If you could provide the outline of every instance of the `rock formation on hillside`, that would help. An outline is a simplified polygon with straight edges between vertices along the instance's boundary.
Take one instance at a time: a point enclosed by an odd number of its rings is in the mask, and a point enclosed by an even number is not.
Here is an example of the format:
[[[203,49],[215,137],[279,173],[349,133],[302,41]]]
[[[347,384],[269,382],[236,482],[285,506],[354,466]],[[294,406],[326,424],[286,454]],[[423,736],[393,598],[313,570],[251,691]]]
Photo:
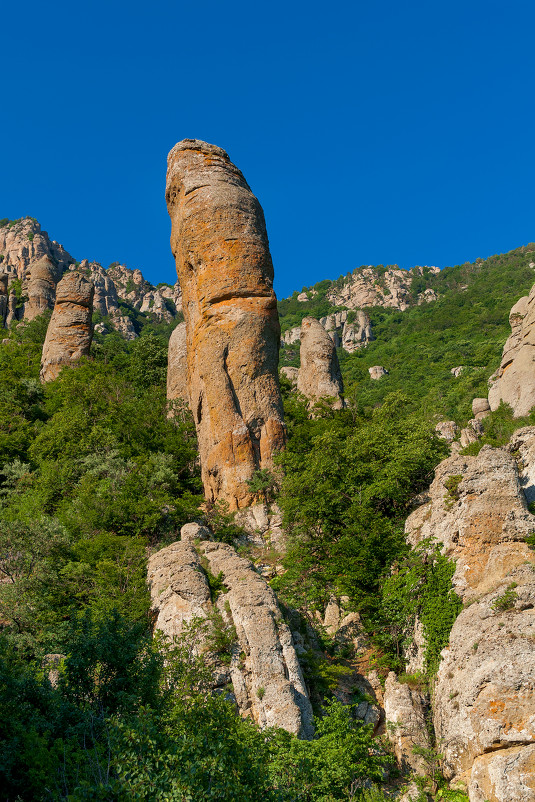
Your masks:
[[[57,269],[59,277],[74,260],[61,244],[48,238],[48,234],[42,230],[38,222],[32,218],[27,217],[16,221],[12,221],[0,227],[0,256],[2,256],[2,268],[11,278],[25,279],[29,267],[44,257],[48,257]]]
[[[5,324],[8,311],[8,278],[7,273],[2,273],[0,276],[0,327],[4,326]]]
[[[528,295],[522,298],[512,307],[509,318],[512,331],[504,347],[500,367],[489,381],[490,387],[488,396],[490,407],[494,412],[502,400],[511,406],[515,417],[526,416],[535,404],[535,284]]]
[[[412,284],[415,279],[419,279],[425,274],[436,274],[440,272],[439,267],[430,267],[426,268],[416,267],[409,271],[400,269],[394,266],[384,270],[371,266],[356,269],[345,281],[334,282],[327,294],[328,299],[333,306],[344,306],[350,309],[360,309],[371,306],[380,306],[397,309],[404,311],[415,303],[420,303],[436,300],[436,295],[433,290],[426,290],[414,298],[412,292]]]
[[[343,396],[343,383],[334,342],[319,321],[311,317],[303,318],[301,328],[300,365],[297,382],[297,389],[313,404],[322,399],[333,399],[333,409],[342,409],[344,405]]]
[[[180,399],[188,403],[187,362],[186,325],[183,321],[173,331],[169,340],[168,353],[167,384],[167,397],[168,401]]]
[[[24,318],[30,321],[48,309],[53,310],[56,293],[56,285],[61,276],[58,266],[53,262],[49,256],[45,255],[31,265],[28,272],[26,282],[26,288],[28,300],[24,307]]]
[[[454,455],[439,464],[429,491],[430,501],[410,515],[406,523],[407,540],[414,545],[429,537],[443,545],[444,553],[457,563],[452,585],[466,604],[451,629],[448,647],[443,651],[433,693],[433,718],[439,751],[444,754],[443,769],[446,777],[455,783],[462,782],[468,787],[471,802],[513,802],[535,798],[535,598],[535,555],[524,539],[535,531],[535,517],[527,510],[526,497],[535,477],[535,426],[516,432],[507,449],[483,447],[477,456]]]
[[[23,219],[0,226],[0,260],[2,271],[7,274],[9,287],[16,278],[22,282],[23,295],[30,296],[25,308],[19,311],[18,316],[30,320],[45,309],[54,307],[55,286],[68,269],[83,273],[93,280],[95,287],[94,309],[109,320],[110,325],[101,327],[106,332],[111,327],[127,339],[134,339],[137,335],[132,321],[120,306],[121,301],[159,321],[171,322],[181,310],[181,292],[178,282],[173,286],[163,284],[155,287],[145,280],[139,270],[131,270],[115,262],[107,270],[96,262],[83,260],[79,265],[60,244],[51,240],[32,217]],[[10,296],[7,324],[17,318],[15,299]]]
[[[365,346],[374,339],[369,316],[361,310],[351,313],[347,309],[334,313],[320,319],[320,322],[331,337],[336,348],[340,347],[347,352],[351,353]],[[299,342],[301,335],[301,327],[299,326],[286,331],[280,340],[283,347]],[[354,317],[353,322],[347,322],[350,314]]]
[[[196,140],[184,140],[173,148],[168,157],[166,200],[172,223],[171,245],[183,294],[183,307],[187,336],[189,397],[197,429],[203,482],[208,500],[226,500],[231,509],[242,508],[254,500],[246,484],[258,469],[271,468],[273,455],[285,444],[285,429],[278,377],[278,355],[280,332],[273,282],[273,269],[262,208],[240,172],[221,148]]]
[[[234,698],[241,716],[252,718],[261,727],[281,727],[304,738],[312,735],[312,710],[290,630],[283,618],[274,593],[248,560],[238,556],[233,546],[209,541],[208,530],[195,524],[190,524],[182,529],[182,539],[154,555],[149,562],[148,573],[153,609],[156,616],[156,627],[169,636],[180,635],[195,618],[207,624],[207,631],[202,639],[200,648],[213,673],[213,687],[222,689],[232,683]],[[224,662],[215,650],[211,634],[213,627],[225,628],[230,640],[230,654]],[[213,600],[203,565],[215,576],[221,576],[224,591]]]
[[[377,365],[368,368],[369,375],[372,380],[380,380],[383,376],[388,375],[388,372],[383,366]]]
[[[56,300],[43,347],[40,378],[44,383],[55,379],[64,365],[71,365],[89,353],[92,339],[92,305],[94,290],[93,283],[80,273],[70,271],[58,284],[56,290]]]

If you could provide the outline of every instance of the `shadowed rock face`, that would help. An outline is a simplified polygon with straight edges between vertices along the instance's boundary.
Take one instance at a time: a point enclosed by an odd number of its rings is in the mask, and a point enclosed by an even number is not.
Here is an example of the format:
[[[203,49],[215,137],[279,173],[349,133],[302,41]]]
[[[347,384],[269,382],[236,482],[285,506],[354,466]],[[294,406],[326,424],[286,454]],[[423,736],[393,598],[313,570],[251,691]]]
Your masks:
[[[254,502],[246,484],[258,468],[271,468],[273,454],[285,444],[285,430],[277,370],[280,329],[273,286],[273,269],[262,209],[242,175],[222,149],[197,140],[183,140],[169,153],[166,198],[172,224],[171,245],[183,294],[183,309],[186,327],[189,398],[197,429],[205,495],[210,500],[226,500],[231,509],[242,508]]]
[[[0,327],[4,325],[6,319],[8,307],[8,298],[7,294],[8,290],[8,275],[4,273],[0,275]]]
[[[93,283],[79,273],[73,272],[67,274],[58,284],[56,290],[56,302],[43,347],[40,378],[44,382],[54,380],[64,365],[73,363],[89,353],[92,337],[92,307],[94,292]]]
[[[297,388],[312,404],[323,398],[335,398],[333,405],[334,409],[341,409],[343,405],[343,383],[334,342],[318,320],[308,317],[303,319],[301,327],[301,339],[300,354],[301,366],[298,373]]]
[[[186,333],[186,323],[180,323],[173,331],[169,340],[168,355],[167,386],[167,399],[170,401],[177,399],[182,399],[188,403],[187,374],[187,356]]]
[[[24,318],[30,321],[48,309],[53,309],[56,290],[56,284],[59,278],[58,273],[58,269],[49,257],[45,255],[30,267],[27,279],[27,287],[28,301],[25,305],[24,310]]]

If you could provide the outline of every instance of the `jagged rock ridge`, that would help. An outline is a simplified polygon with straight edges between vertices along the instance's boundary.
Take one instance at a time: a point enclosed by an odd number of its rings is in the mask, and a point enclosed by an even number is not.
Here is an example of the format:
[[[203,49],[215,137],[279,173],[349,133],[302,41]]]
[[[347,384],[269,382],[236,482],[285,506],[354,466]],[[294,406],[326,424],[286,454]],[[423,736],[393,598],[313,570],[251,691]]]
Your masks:
[[[56,284],[68,269],[84,273],[95,285],[94,309],[110,320],[110,326],[130,340],[137,336],[131,320],[120,307],[119,302],[124,301],[140,312],[149,314],[159,321],[171,322],[181,310],[181,293],[179,284],[155,287],[144,279],[141,272],[116,263],[105,269],[99,263],[83,260],[79,265],[58,241],[50,240],[48,235],[33,218],[24,218],[0,226],[0,269],[7,277],[8,301],[0,304],[7,307],[2,316],[6,323],[23,318],[29,320],[47,309],[53,310]],[[22,294],[27,300],[23,307],[17,303],[15,296],[8,290],[15,280],[21,281]],[[106,333],[106,326],[99,324],[97,330]]]

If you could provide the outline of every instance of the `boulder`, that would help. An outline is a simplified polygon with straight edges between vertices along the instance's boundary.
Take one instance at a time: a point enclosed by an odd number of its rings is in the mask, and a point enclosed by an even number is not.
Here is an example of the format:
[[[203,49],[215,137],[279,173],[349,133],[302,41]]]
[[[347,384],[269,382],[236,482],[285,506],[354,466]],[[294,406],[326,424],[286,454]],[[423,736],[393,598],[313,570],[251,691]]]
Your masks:
[[[373,366],[369,368],[368,367],[368,371],[372,380],[377,380],[388,374],[388,371],[384,367],[380,366]]]
[[[535,404],[535,284],[528,295],[520,299],[511,309],[509,320],[512,331],[504,347],[500,367],[489,381],[490,386],[488,400],[492,411],[496,410],[502,401],[512,406],[514,417],[526,416]]]
[[[343,382],[335,346],[332,339],[318,320],[311,317],[303,318],[301,329],[300,365],[297,383],[297,388],[310,402],[310,406],[322,399],[332,399],[333,409],[342,409],[344,405],[343,396]]]
[[[40,377],[44,383],[55,379],[64,365],[71,365],[77,362],[81,357],[89,354],[92,338],[92,304],[94,289],[91,281],[79,273],[70,272],[57,284],[56,301],[43,346]]]
[[[451,374],[455,377],[453,378],[458,378],[462,373],[464,369],[464,366],[456,366],[450,370]]]
[[[188,404],[187,365],[186,324],[182,321],[173,331],[169,340],[168,353],[167,384],[167,398],[169,402],[180,398]]]
[[[459,426],[453,421],[441,421],[436,425],[435,430],[440,438],[445,440],[449,443],[453,442],[457,437],[459,433]]]
[[[27,290],[28,300],[24,307],[24,319],[30,321],[48,309],[53,310],[56,292],[56,284],[60,277],[56,266],[49,256],[46,255],[30,266],[26,282]]]
[[[487,398],[474,398],[472,404],[472,411],[473,415],[476,420],[480,420],[488,415],[490,411],[490,406]]]
[[[273,269],[262,208],[242,175],[222,149],[198,140],[184,140],[173,148],[168,157],[166,200],[172,223],[171,245],[183,294],[183,307],[186,329],[189,398],[197,430],[202,476],[206,498],[211,501],[225,500],[231,510],[242,508],[255,501],[247,484],[257,470],[273,468],[273,455],[284,446],[286,435],[278,377],[278,356],[280,332],[273,282]]]

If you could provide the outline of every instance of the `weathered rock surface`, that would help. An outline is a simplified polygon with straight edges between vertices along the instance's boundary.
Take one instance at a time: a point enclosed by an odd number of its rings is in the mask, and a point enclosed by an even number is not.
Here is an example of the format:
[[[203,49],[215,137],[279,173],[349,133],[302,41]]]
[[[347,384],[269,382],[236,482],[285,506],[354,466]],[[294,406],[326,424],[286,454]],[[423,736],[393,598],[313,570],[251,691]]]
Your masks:
[[[330,335],[336,347],[341,347],[349,353],[351,353],[365,346],[374,339],[372,331],[370,318],[364,311],[360,310],[351,313],[354,317],[353,322],[348,322],[348,318],[350,314],[349,310],[342,310],[320,319],[321,323]]]
[[[153,609],[156,615],[156,627],[169,635],[181,634],[185,625],[197,617],[208,618],[214,609],[207,580],[202,567],[203,559],[213,576],[221,576],[226,590],[218,599],[215,606],[227,624],[235,628],[236,638],[226,676],[219,678],[218,685],[232,680],[236,702],[241,715],[251,717],[260,727],[277,726],[304,737],[312,736],[312,710],[289,628],[283,618],[274,593],[248,560],[238,556],[234,548],[229,545],[200,540],[197,530],[183,532],[187,539],[172,545],[154,555],[149,561],[148,573]]]
[[[528,512],[525,498],[520,484],[516,461],[506,450],[484,446],[477,456],[452,455],[437,466],[434,480],[429,489],[430,501],[413,512],[406,521],[406,534],[409,543],[414,546],[422,540],[430,537],[443,544],[447,556],[456,560],[457,567],[453,579],[456,591],[467,601],[494,588],[511,570],[530,559],[533,554],[525,542],[525,537],[535,530],[535,517]]]
[[[388,374],[388,371],[382,366],[373,366],[369,368],[368,367],[368,371],[372,380],[377,380]]]
[[[167,386],[167,398],[169,402],[180,398],[188,404],[187,361],[186,324],[182,321],[173,331],[169,340],[168,353]]]
[[[504,347],[500,367],[489,381],[490,386],[488,400],[492,411],[497,409],[502,400],[511,406],[515,417],[527,415],[535,403],[535,284],[528,295],[520,299],[511,310],[509,318],[512,331]]]
[[[450,373],[455,377],[453,378],[458,378],[462,373],[464,369],[464,366],[457,366],[453,368],[451,368]]]
[[[300,364],[297,383],[297,389],[313,404],[322,399],[333,399],[333,409],[342,409],[344,404],[343,397],[343,383],[334,342],[319,321],[311,317],[303,318],[301,329]]]
[[[444,756],[445,776],[470,785],[472,773],[478,785],[491,789],[490,775],[503,760],[499,751],[524,745],[531,749],[535,742],[535,577],[531,563],[527,566],[522,565],[512,570],[491,593],[485,594],[460,613],[451,631],[449,645],[444,651],[435,686],[434,697],[434,722],[437,738]],[[496,606],[514,582],[511,608],[502,611]],[[515,794],[502,797],[490,794],[480,798],[494,802],[501,799],[516,802]],[[471,793],[471,800],[479,798]]]
[[[29,319],[47,308],[53,308],[55,294],[51,285],[56,284],[67,269],[83,273],[93,280],[95,287],[94,309],[110,319],[110,330],[114,329],[127,339],[134,339],[137,335],[132,321],[120,308],[119,301],[127,302],[136,309],[159,321],[171,322],[181,310],[181,291],[178,282],[173,286],[165,284],[155,287],[145,280],[139,270],[132,270],[115,262],[106,270],[99,263],[83,260],[79,265],[59,243],[50,239],[47,233],[41,230],[39,223],[31,218],[25,218],[0,227],[0,260],[8,278],[8,286],[17,278],[22,281],[24,295],[31,289],[31,298],[24,311],[18,317],[24,316]],[[53,282],[46,274],[32,277],[33,266],[46,258],[51,261]],[[17,318],[14,298],[7,319],[8,324]],[[37,278],[45,284],[40,288],[34,283]]]
[[[281,345],[289,346],[294,344],[300,342],[301,334],[301,328],[302,327],[298,326],[291,329],[287,330],[281,338]]]
[[[56,301],[43,347],[40,378],[44,383],[55,379],[64,365],[71,365],[89,353],[92,339],[92,305],[94,290],[93,283],[80,273],[70,272],[58,283],[56,291]]]
[[[533,799],[533,753],[535,741],[535,554],[524,540],[535,531],[535,517],[528,512],[523,487],[528,493],[535,475],[535,427],[525,427],[513,437],[507,449],[495,449],[485,445],[477,456],[452,456],[439,465],[429,492],[431,500],[411,515],[406,524],[407,539],[413,545],[430,536],[444,545],[444,553],[457,561],[452,584],[466,604],[451,629],[448,647],[444,649],[434,688],[433,719],[439,749],[444,755],[443,769],[446,777],[456,783],[462,782],[468,787],[471,802],[514,802],[518,799]]]
[[[407,684],[398,682],[395,674],[390,671],[385,682],[384,703],[387,736],[393,747],[398,764],[403,772],[411,770],[425,776],[427,769],[426,763],[423,757],[413,753],[414,746],[426,749],[432,748],[426,725],[426,710],[428,703],[423,693]]]
[[[56,293],[56,285],[61,276],[56,264],[46,255],[31,265],[27,276],[26,285],[28,300],[24,307],[24,318],[30,321],[48,309],[53,310]]]
[[[280,333],[273,283],[273,270],[262,209],[240,172],[221,148],[196,140],[183,140],[169,153],[166,198],[172,225],[171,243],[183,296],[183,307],[187,336],[189,396],[197,430],[205,495],[210,500],[225,500],[231,509],[241,508],[255,501],[246,483],[258,469],[272,468],[273,455],[285,444],[285,429],[278,379],[278,353]]]
[[[480,420],[488,415],[490,411],[490,406],[487,398],[475,398],[472,402],[472,412],[476,420]]]
[[[460,444],[463,449],[472,443],[477,442],[483,434],[483,428],[480,422],[480,418],[469,419],[466,427],[461,430],[460,437]],[[485,413],[479,416],[481,417],[485,417]]]
[[[0,327],[5,325],[8,309],[8,278],[7,273],[2,273],[0,276]]]
[[[351,309],[359,309],[370,306],[380,306],[397,309],[404,311],[415,302],[411,290],[414,279],[424,275],[424,268],[418,267],[413,268],[409,271],[400,269],[395,266],[385,271],[371,266],[356,269],[340,286],[338,281],[329,291],[327,297],[334,306],[345,306]],[[427,290],[417,296],[416,303],[423,303],[436,299],[436,294],[431,290]],[[425,268],[428,274],[435,274],[441,271],[437,266]]]
[[[281,368],[281,372],[293,385],[297,384],[299,369],[295,367],[287,366]]]
[[[44,257],[48,257],[57,269],[58,275],[57,281],[62,274],[74,260],[60,243],[50,240],[47,233],[41,230],[39,223],[32,218],[27,217],[0,227],[0,253],[3,257],[2,264],[2,269],[8,273],[10,280],[17,278],[24,281],[30,266],[39,261]]]
[[[436,425],[435,430],[438,436],[439,437],[445,440],[449,443],[453,442],[457,437],[459,433],[459,426],[453,421],[441,421]]]

